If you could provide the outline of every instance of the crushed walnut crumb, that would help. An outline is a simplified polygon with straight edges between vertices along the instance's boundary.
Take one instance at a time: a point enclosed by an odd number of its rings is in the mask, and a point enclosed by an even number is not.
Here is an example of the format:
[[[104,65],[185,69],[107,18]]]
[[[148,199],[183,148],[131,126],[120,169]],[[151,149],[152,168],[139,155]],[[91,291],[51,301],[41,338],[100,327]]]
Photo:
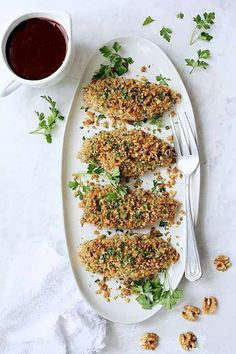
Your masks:
[[[146,333],[142,336],[141,336],[140,340],[141,346],[143,349],[150,350],[155,350],[157,348],[158,344],[159,338],[157,334],[152,332],[147,332],[149,333]]]
[[[200,310],[198,307],[190,305],[185,305],[184,307],[184,311],[182,313],[183,318],[190,321],[194,321],[198,320],[199,315],[201,311]]]
[[[188,351],[194,348],[196,348],[197,344],[197,339],[195,335],[191,332],[186,332],[179,335],[179,340],[182,347],[185,351]]]
[[[104,278],[98,281],[99,290],[96,291],[96,294],[102,294],[105,299],[109,302],[110,302],[110,290],[107,284],[106,283],[106,279],[104,276]]]
[[[227,270],[232,264],[231,265],[230,258],[228,256],[222,255],[220,255],[216,257],[214,261],[214,265],[217,270],[223,272]]]
[[[215,312],[217,308],[217,299],[213,296],[209,297],[205,297],[202,303],[202,309],[205,314],[211,314]]]

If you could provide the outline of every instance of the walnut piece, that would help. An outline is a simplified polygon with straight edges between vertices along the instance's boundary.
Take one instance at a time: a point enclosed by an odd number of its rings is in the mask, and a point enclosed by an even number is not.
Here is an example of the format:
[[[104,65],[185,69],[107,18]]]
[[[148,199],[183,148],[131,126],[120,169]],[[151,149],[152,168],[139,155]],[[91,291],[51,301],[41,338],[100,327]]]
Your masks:
[[[214,261],[214,265],[217,270],[223,272],[227,270],[231,265],[230,258],[228,256],[222,255],[220,255],[216,257]]]
[[[202,303],[202,309],[205,314],[211,314],[215,312],[217,307],[217,299],[213,296],[209,297],[205,297]]]
[[[194,321],[198,320],[199,315],[201,311],[200,310],[199,308],[191,305],[185,305],[184,307],[184,311],[182,313],[183,318],[190,321]]]
[[[179,340],[182,347],[185,351],[188,351],[194,348],[196,348],[197,344],[197,339],[195,335],[191,332],[187,332],[180,334],[179,339]]]
[[[140,338],[141,346],[144,349],[151,350],[155,350],[157,348],[158,344],[159,337],[158,336],[156,333],[155,333],[150,332],[146,333]]]

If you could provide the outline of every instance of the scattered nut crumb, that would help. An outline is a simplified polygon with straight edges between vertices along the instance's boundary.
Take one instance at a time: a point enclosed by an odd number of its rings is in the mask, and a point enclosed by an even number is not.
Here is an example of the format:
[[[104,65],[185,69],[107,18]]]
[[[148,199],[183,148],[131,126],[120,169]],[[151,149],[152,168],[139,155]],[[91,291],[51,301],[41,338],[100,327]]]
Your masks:
[[[209,297],[210,298],[205,297],[202,303],[202,309],[205,314],[211,314],[215,312],[217,307],[217,299],[213,296]]]
[[[176,112],[172,111],[171,111],[169,115],[171,117],[172,117],[176,116]]]
[[[222,255],[220,255],[216,257],[214,261],[214,265],[217,270],[223,272],[227,270],[232,264],[231,265],[230,258],[228,256]]]
[[[201,311],[200,310],[199,308],[191,305],[185,305],[184,307],[184,311],[182,313],[183,318],[190,321],[194,321],[198,320],[199,315]]]
[[[110,290],[106,283],[106,278],[101,279],[103,280],[99,280],[99,282],[97,283],[99,287],[99,290],[96,291],[96,294],[102,294],[105,299],[109,302],[110,302]]]
[[[141,76],[140,79],[141,80],[147,82],[148,80],[145,76]]]
[[[141,72],[146,72],[146,66],[142,66],[140,69]]]
[[[150,350],[155,350],[157,348],[159,339],[158,335],[155,333],[149,332],[147,333],[146,333],[140,338],[141,346],[143,349]]]
[[[168,138],[167,139],[170,144],[173,144],[174,143],[173,136],[174,135],[170,135],[166,137]]]
[[[194,348],[196,348],[197,344],[197,339],[195,335],[191,332],[186,332],[179,335],[179,340],[182,347],[185,351],[188,351]]]

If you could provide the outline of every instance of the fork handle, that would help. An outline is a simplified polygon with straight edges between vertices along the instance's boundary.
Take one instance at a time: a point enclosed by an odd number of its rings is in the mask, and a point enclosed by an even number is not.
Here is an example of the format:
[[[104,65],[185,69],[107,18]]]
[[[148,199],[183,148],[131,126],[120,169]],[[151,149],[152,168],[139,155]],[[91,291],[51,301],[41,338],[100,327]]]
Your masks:
[[[202,277],[202,272],[197,245],[195,236],[194,227],[191,209],[190,194],[190,176],[185,176],[185,193],[186,215],[186,257],[185,272],[185,276],[188,280],[192,282],[197,280]]]

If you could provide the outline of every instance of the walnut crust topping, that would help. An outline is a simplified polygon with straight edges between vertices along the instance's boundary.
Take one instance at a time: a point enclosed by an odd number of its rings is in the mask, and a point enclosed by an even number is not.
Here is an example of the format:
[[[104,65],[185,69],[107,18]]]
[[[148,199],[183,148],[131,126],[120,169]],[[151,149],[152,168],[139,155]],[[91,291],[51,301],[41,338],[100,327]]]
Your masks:
[[[213,296],[209,297],[210,298],[205,297],[202,303],[202,309],[205,314],[211,314],[215,312],[217,307],[217,299]]]
[[[118,234],[108,237],[104,236],[100,236],[92,240],[86,241],[79,246],[78,255],[83,266],[90,272],[102,274],[107,279],[114,278],[134,280],[152,276],[162,271],[167,268],[172,264],[176,263],[179,257],[178,253],[170,244],[159,237],[158,230],[154,233],[144,234],[133,234],[127,233],[122,235]]]
[[[188,351],[194,348],[196,348],[197,344],[197,339],[195,335],[191,332],[186,332],[179,335],[179,340],[182,347],[185,351]]]
[[[222,255],[220,255],[216,257],[214,261],[214,265],[217,270],[223,272],[227,270],[232,264],[231,265],[230,258],[228,256]]]
[[[118,167],[122,176],[126,177],[139,176],[150,170],[150,171],[154,171],[157,166],[169,166],[176,162],[176,154],[174,148],[167,143],[151,134],[139,129],[135,129],[128,131],[125,127],[111,131],[103,131],[85,140],[83,144],[82,148],[78,154],[78,158],[83,162],[95,163],[96,164],[103,167],[106,171],[110,171],[114,168]]]
[[[161,115],[166,111],[172,108],[181,98],[180,94],[163,85],[159,85],[154,83],[145,82],[132,79],[110,78],[105,78],[94,81],[84,88],[84,99],[86,106],[118,120],[135,122],[147,119],[157,114]]]
[[[199,315],[201,311],[200,310],[199,308],[191,305],[185,305],[184,307],[184,311],[182,313],[183,318],[190,321],[194,321],[198,320]]]
[[[112,201],[107,200],[107,195],[113,193],[114,195],[114,188],[109,185],[95,185],[85,194],[84,198],[79,205],[83,210],[83,215],[81,219],[81,224],[89,223],[95,225],[99,228],[123,228],[128,229],[143,228],[150,224],[157,222],[157,220],[164,220],[168,222],[168,225],[173,225],[177,211],[180,205],[177,200],[171,198],[167,192],[164,192],[158,196],[149,190],[140,189],[136,190],[129,189],[126,196],[116,195],[116,200]]]
[[[145,333],[140,339],[141,346],[143,349],[150,350],[155,350],[157,348],[159,339],[158,335],[156,333],[148,332],[149,333]]]

